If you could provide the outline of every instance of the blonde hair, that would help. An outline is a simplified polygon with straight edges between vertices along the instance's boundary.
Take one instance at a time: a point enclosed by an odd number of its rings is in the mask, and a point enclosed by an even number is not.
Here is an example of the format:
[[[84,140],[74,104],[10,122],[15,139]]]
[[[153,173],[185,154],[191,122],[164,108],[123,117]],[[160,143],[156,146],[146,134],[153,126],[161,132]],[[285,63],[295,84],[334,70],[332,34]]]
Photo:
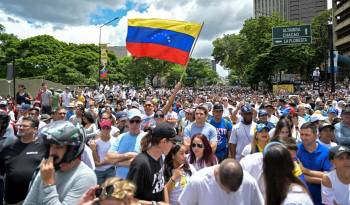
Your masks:
[[[117,177],[113,177],[108,179],[101,185],[102,191],[100,198],[103,199],[115,199],[119,201],[123,202],[127,204],[131,204],[135,190],[136,189],[134,184],[126,180],[121,179]],[[109,186],[113,186],[113,191],[111,194],[107,194],[106,191],[106,187],[108,187]]]
[[[258,139],[257,135],[258,133],[255,127],[254,132],[254,136],[251,143],[251,153],[249,154],[252,154],[256,152],[255,149],[256,151],[256,147],[258,143]],[[265,147],[267,143],[268,144],[270,140],[270,138],[268,135],[268,140],[265,145]]]

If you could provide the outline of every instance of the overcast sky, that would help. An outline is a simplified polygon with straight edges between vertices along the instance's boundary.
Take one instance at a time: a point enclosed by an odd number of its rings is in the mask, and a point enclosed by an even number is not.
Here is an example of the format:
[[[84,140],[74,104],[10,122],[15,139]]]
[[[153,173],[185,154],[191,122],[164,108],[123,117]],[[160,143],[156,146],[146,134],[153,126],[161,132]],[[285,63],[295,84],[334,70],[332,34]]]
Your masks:
[[[78,43],[93,43],[98,44],[99,34],[99,26],[115,17],[120,17],[120,20],[111,25],[102,28],[102,42],[111,45],[117,45],[121,46],[125,45],[125,41],[127,28],[127,19],[139,17],[172,19],[197,22],[199,23],[204,22],[204,27],[193,53],[193,57],[210,57],[213,48],[212,41],[224,34],[238,32],[242,27],[244,20],[253,16],[253,0],[178,0],[174,1],[166,0],[0,0],[0,23],[4,25],[7,33],[13,33],[21,39],[42,34],[49,34],[62,41]]]

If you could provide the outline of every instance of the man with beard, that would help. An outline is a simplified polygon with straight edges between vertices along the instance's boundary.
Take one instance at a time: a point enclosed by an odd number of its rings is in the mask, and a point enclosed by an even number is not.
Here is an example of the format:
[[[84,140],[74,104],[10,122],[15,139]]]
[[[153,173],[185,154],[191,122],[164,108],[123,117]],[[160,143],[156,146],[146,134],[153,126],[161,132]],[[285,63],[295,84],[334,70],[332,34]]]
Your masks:
[[[21,204],[25,198],[28,192],[29,184],[36,169],[45,155],[47,149],[42,140],[43,139],[38,138],[36,134],[39,124],[38,120],[30,117],[23,117],[19,123],[17,129],[18,129],[17,134],[18,139],[17,139],[12,143],[3,148],[3,149],[0,153],[0,168],[1,174],[5,174],[5,195],[4,200],[6,204]]]
[[[242,107],[240,112],[243,119],[239,123],[234,126],[231,135],[229,142],[229,146],[231,157],[239,161],[241,159],[241,155],[243,150],[245,146],[251,143],[254,135],[254,127],[255,129],[257,123],[253,122],[253,108],[248,104]]]
[[[38,135],[44,140],[45,144],[49,145],[49,154],[47,159],[43,159],[40,165],[40,172],[36,175],[29,192],[24,202],[24,205],[51,204],[59,205],[62,204],[77,204],[79,199],[91,186],[95,186],[97,182],[95,174],[88,166],[81,162],[80,157],[83,152],[85,143],[84,142],[85,134],[83,128],[74,126],[73,124],[67,121],[56,121],[44,127],[43,127]]]

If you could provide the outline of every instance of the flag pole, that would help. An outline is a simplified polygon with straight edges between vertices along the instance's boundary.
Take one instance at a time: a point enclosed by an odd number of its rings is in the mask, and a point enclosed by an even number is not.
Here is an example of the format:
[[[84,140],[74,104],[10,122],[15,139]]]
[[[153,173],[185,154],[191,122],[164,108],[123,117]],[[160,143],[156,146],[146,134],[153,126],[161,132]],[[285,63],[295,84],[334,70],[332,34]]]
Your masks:
[[[204,25],[204,21],[203,21],[200,28],[199,32],[194,42],[194,43],[191,48],[190,53],[188,57],[188,59],[184,67],[184,70],[180,78],[180,83],[182,83],[184,76],[186,72],[186,70],[188,66],[190,59],[191,56],[193,52],[195,46],[199,37],[201,32]]]

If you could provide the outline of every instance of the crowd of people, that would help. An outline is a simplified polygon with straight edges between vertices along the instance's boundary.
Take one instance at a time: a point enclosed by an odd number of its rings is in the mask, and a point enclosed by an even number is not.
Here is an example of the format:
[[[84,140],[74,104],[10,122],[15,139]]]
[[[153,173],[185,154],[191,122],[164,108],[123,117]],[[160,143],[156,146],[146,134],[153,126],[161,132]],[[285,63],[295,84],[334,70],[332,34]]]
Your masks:
[[[231,204],[258,205],[303,204],[350,205],[350,89],[341,89],[336,92],[315,92],[307,88],[289,95],[276,95],[266,90],[254,90],[243,87],[210,86],[199,88],[187,88],[178,83],[171,89],[150,87],[138,89],[118,84],[111,85],[103,84],[98,88],[52,89],[45,82],[34,97],[26,91],[25,85],[19,85],[15,98],[8,97],[0,99],[0,204],[10,205],[67,204],[91,205],[96,204],[154,204],[195,205]]]

